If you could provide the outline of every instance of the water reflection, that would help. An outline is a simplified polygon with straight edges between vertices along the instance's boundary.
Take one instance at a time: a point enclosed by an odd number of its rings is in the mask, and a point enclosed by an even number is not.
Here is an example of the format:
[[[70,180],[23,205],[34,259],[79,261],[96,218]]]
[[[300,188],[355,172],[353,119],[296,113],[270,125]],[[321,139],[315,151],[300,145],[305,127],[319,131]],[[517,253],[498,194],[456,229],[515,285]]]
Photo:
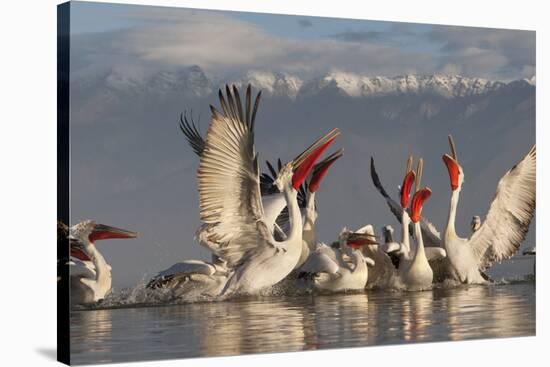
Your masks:
[[[72,312],[71,323],[73,360],[76,364],[206,356],[234,355],[250,353],[292,351],[414,342],[529,335],[535,334],[535,289],[530,282],[503,286],[476,286],[418,292],[372,291],[368,293],[306,296],[279,298],[258,298],[221,302],[198,303],[164,307],[87,311]]]

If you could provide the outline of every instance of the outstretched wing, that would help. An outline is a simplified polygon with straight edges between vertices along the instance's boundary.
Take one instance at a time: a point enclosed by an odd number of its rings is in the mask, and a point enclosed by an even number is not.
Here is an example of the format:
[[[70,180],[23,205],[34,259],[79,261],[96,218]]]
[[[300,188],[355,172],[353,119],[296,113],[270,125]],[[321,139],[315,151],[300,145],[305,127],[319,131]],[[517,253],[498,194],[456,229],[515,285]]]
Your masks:
[[[180,117],[180,122],[179,126],[181,131],[182,131],[191,147],[196,154],[200,157],[201,156],[205,146],[205,141],[201,135],[191,116],[189,121],[187,117],[187,113],[183,113]]]
[[[303,265],[300,269],[301,272],[309,273],[313,274],[322,273],[334,274],[338,272],[339,268],[338,264],[327,254],[321,251],[316,251],[311,254]]]
[[[185,260],[187,261],[180,262],[173,265],[167,269],[162,271],[158,273],[155,277],[156,278],[179,275],[188,275],[195,274],[212,275],[215,271],[214,266],[203,261],[199,260]]]
[[[508,258],[515,254],[524,240],[535,211],[536,199],[536,144],[531,149],[523,159],[511,169],[501,178],[497,187],[496,193],[485,220],[481,227],[470,237],[469,242],[478,258],[482,269],[489,267],[495,262]]]
[[[371,177],[374,185],[380,193],[385,199],[388,206],[400,224],[402,221],[402,208],[400,204],[390,197],[386,190],[384,188],[377,173],[373,157],[371,157]],[[441,247],[441,240],[440,233],[434,225],[423,217],[422,218],[420,223],[422,232],[424,244],[427,247]],[[409,233],[414,234],[413,224],[411,222],[409,229]]]
[[[254,146],[254,122],[261,91],[256,98],[252,113],[250,101],[251,88],[249,84],[246,94],[245,117],[237,88],[233,86],[233,92],[226,86],[227,102],[220,89],[219,97],[223,113],[211,106],[212,120],[207,135],[204,149],[201,156],[198,174],[199,203],[201,220],[208,226],[208,240],[221,245],[214,249],[217,255],[227,261],[229,267],[235,266],[257,248],[273,243],[273,237],[264,221],[264,215],[260,192],[258,159]]]

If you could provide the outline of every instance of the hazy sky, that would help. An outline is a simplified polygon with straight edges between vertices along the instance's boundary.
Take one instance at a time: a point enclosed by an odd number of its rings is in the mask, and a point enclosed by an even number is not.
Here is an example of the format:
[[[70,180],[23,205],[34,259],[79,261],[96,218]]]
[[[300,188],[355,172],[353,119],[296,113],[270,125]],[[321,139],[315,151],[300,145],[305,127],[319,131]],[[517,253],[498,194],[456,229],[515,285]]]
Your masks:
[[[355,20],[233,12],[205,11],[175,8],[72,2],[71,29],[74,36],[72,70],[78,72],[105,66],[127,68],[129,73],[165,67],[197,64],[208,72],[222,77],[230,72],[259,68],[276,69],[306,76],[335,69],[381,75],[397,75],[407,73],[447,73],[501,80],[507,80],[531,77],[535,74],[535,33],[531,31],[504,30],[375,21]]]
[[[169,97],[153,92],[147,96],[119,95],[105,86],[105,75],[130,76],[134,81],[158,71],[197,65],[211,78],[220,81],[251,70],[264,70],[293,73],[305,79],[336,70],[376,75],[387,75],[448,73],[506,81],[535,76],[535,32],[321,18],[72,2],[71,75],[71,222],[88,219],[141,232],[138,240],[108,241],[98,245],[112,266],[115,287],[132,285],[180,260],[191,258],[207,258],[208,253],[193,241],[194,231],[199,227],[197,190],[195,177],[198,160],[187,145],[177,127],[179,113],[190,108],[202,115],[201,125],[204,132],[208,121],[208,104],[219,104],[213,95],[197,99],[184,99],[177,90]],[[311,100],[303,105],[293,101],[264,97],[258,115],[256,144],[261,160],[290,159],[323,133],[338,126],[343,132],[334,147],[345,147],[346,152],[324,181],[319,194],[319,240],[332,241],[342,226],[357,227],[370,222],[377,227],[390,223],[398,226],[369,180],[368,161],[371,155],[377,157],[380,173],[388,191],[394,193],[401,178],[407,153],[425,157],[425,181],[435,192],[423,212],[443,231],[449,196],[448,178],[440,157],[447,151],[446,134],[455,134],[461,159],[466,171],[466,181],[458,216],[460,233],[466,236],[471,215],[485,214],[500,176],[525,154],[534,142],[534,92],[519,89],[520,95],[503,95],[496,107],[489,101],[471,100],[468,117],[452,115],[453,108],[441,111],[440,117],[412,122],[388,120],[369,113],[361,100]],[[437,108],[437,100],[419,101],[423,108]],[[396,105],[397,109],[415,108],[408,105]],[[393,113],[391,100],[384,108]],[[373,111],[379,107],[370,102]]]

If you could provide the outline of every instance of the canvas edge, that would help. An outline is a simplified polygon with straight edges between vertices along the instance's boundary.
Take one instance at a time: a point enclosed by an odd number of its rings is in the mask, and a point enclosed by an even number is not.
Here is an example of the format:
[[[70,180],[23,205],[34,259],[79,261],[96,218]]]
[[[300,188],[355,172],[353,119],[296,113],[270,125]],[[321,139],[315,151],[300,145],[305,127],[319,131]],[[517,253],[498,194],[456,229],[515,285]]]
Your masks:
[[[69,225],[70,198],[69,193],[70,186],[69,181],[70,138],[69,131],[70,108],[69,110],[70,94],[69,88],[70,74],[70,1],[57,5],[57,220]],[[62,266],[63,260],[69,257],[69,248],[68,239],[57,238],[57,258],[58,262],[57,273],[57,360],[62,363],[70,365],[70,304],[69,271],[68,266]]]

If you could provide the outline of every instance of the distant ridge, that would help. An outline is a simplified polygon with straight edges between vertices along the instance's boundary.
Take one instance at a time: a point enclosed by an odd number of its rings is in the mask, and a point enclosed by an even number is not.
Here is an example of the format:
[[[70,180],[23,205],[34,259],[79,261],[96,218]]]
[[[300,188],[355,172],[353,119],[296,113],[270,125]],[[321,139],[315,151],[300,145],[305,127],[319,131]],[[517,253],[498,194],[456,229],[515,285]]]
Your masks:
[[[426,75],[375,76],[339,71],[334,71],[321,76],[305,80],[293,74],[260,70],[250,71],[243,75],[222,80],[211,78],[198,66],[194,66],[146,74],[129,72],[123,69],[109,70],[102,73],[73,78],[73,87],[84,88],[92,85],[97,86],[98,80],[105,87],[111,90],[133,94],[155,94],[162,95],[176,93],[188,96],[201,97],[211,94],[226,83],[231,83],[241,86],[250,83],[257,89],[262,89],[264,94],[295,99],[300,96],[310,96],[327,91],[332,91],[355,98],[383,96],[403,94],[427,94],[450,98],[478,95],[497,90],[511,83],[524,83],[532,86],[536,86],[536,77],[509,82],[493,81],[482,78],[440,74]],[[87,79],[97,79],[92,82]]]

